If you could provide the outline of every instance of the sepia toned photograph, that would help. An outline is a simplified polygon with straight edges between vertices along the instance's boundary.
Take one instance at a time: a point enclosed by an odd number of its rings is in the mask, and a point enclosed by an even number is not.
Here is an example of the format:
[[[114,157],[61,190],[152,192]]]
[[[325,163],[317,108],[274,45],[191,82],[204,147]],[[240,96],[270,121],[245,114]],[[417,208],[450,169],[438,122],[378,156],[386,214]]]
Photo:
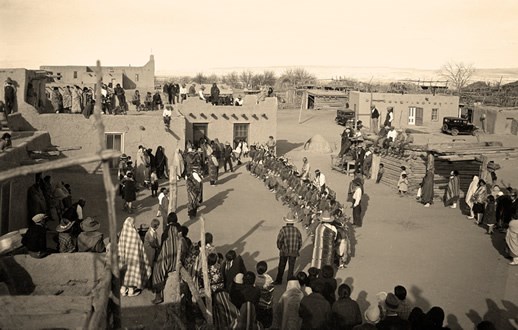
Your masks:
[[[518,330],[518,1],[465,0],[424,2],[405,0],[325,1],[288,0],[240,1],[108,0],[0,0],[0,221],[0,329],[6,329],[355,330]]]

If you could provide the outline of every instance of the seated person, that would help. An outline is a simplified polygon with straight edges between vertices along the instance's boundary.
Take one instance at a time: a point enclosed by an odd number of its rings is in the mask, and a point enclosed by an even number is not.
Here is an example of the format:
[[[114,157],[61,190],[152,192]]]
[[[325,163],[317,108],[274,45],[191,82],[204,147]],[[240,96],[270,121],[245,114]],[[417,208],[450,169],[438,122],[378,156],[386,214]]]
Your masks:
[[[153,107],[153,96],[151,92],[147,92],[145,100],[145,105],[147,109],[151,110]]]
[[[4,133],[1,138],[0,141],[0,152],[2,152],[6,149],[12,147],[11,136],[9,133]]]
[[[157,90],[153,96],[152,101],[153,99],[153,108],[154,110],[158,110],[161,109],[162,105],[163,105],[161,97],[160,92]]]
[[[105,245],[103,239],[103,234],[98,231],[100,227],[100,223],[91,217],[87,217],[86,219],[82,221],[80,226],[83,231],[78,235],[77,242],[78,252],[103,252],[106,250]]]
[[[205,86],[201,86],[200,90],[198,92],[199,99],[202,100],[207,101],[206,98],[205,98],[203,93],[205,88],[203,87]]]
[[[30,256],[34,258],[43,258],[48,254],[47,249],[46,229],[45,222],[47,218],[46,214],[41,213],[32,217],[32,222],[29,227],[26,233],[22,239],[22,243],[27,249]]]
[[[239,96],[235,99],[234,100],[234,106],[243,106],[243,99],[241,95],[237,95]]]

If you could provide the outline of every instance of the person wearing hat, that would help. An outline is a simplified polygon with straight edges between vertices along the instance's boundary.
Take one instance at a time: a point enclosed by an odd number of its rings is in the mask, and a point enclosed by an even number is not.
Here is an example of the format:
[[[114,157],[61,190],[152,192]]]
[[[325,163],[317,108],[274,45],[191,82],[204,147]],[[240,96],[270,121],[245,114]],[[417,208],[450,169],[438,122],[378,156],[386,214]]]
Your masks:
[[[103,240],[104,238],[102,233],[98,231],[100,228],[100,223],[96,220],[90,217],[88,217],[82,221],[80,225],[82,231],[79,235],[77,240],[78,252],[95,252],[100,253],[105,251],[105,245]]]
[[[328,210],[322,212],[320,219],[320,224],[316,227],[315,234],[314,244],[313,248],[311,266],[320,269],[326,265],[332,266],[334,262],[335,249],[335,245],[338,234],[337,228],[332,224],[333,220]]]
[[[353,220],[353,225],[359,227],[363,226],[362,225],[362,219],[361,212],[362,214],[361,201],[363,193],[363,192],[361,179],[357,178],[355,178],[352,182],[352,198]]]
[[[5,82],[4,87],[4,98],[6,109],[5,107],[6,112],[6,116],[14,112],[14,106],[16,102],[16,89],[14,81],[9,77],[8,77]]]
[[[371,306],[365,311],[364,316],[366,323],[367,324],[371,324],[375,325],[379,323],[381,319],[381,313],[379,305],[375,305]]]
[[[47,215],[40,213],[32,217],[32,223],[30,223],[28,229],[26,233],[22,239],[22,243],[26,248],[30,256],[34,258],[43,258],[48,254],[47,249],[47,242],[46,235],[47,229],[45,224],[47,217]]]
[[[223,149],[224,162],[223,164],[225,172],[227,172],[227,165],[228,163],[231,172],[234,172],[232,161],[233,150],[229,142],[227,140],[225,143],[224,151]]]
[[[384,316],[382,320],[377,324],[377,329],[410,329],[410,323],[406,320],[402,319],[398,314],[399,303],[399,299],[392,293],[388,293],[384,303],[382,303],[382,307],[384,310]]]
[[[314,186],[318,188],[319,192],[323,193],[325,191],[326,185],[326,178],[324,174],[318,169],[316,169],[315,172]]]
[[[294,226],[296,219],[292,212],[289,212],[286,217],[283,217],[285,224],[280,230],[278,234],[276,244],[279,251],[279,261],[278,270],[274,285],[278,285],[282,284],[286,263],[288,263],[288,279],[293,277],[296,259],[299,255],[299,252],[302,246],[302,236],[298,228]]]
[[[75,222],[69,220],[65,218],[62,218],[59,225],[55,228],[58,233],[58,248],[60,253],[71,253],[76,251],[77,239],[71,234],[72,228]]]

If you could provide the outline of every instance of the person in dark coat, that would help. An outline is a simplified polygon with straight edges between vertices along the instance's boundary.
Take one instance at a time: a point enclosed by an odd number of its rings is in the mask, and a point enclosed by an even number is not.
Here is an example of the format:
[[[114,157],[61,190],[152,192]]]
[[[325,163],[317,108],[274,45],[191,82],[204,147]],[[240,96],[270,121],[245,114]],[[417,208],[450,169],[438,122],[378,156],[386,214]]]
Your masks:
[[[45,214],[41,213],[32,217],[32,222],[29,227],[26,233],[22,239],[22,243],[27,249],[30,256],[34,258],[43,258],[48,254],[47,249],[46,231],[47,231],[45,224],[47,217]]]
[[[255,309],[257,309],[259,304],[260,296],[261,293],[260,288],[256,287],[255,284],[256,277],[255,273],[249,271],[244,274],[243,279],[243,284],[240,290],[243,301],[241,303],[250,302],[254,305]],[[236,306],[237,308],[241,308],[241,304]]]
[[[434,172],[432,171],[427,171],[427,172],[421,183],[421,202],[425,207],[429,207],[433,203],[434,193]]]
[[[507,227],[512,218],[512,200],[511,198],[512,188],[509,194],[504,194],[503,192],[499,192],[496,201],[496,219],[498,227],[503,228]]]
[[[326,329],[329,324],[332,313],[330,304],[321,293],[323,290],[323,284],[315,281],[311,285],[312,293],[301,300],[299,310],[299,315],[302,319],[302,324],[301,329]]]
[[[133,179],[133,175],[130,171],[130,173],[128,173],[126,178],[122,181],[123,187],[124,185],[123,192],[123,197],[125,201],[125,210],[126,208],[129,213],[133,213],[132,212],[133,205],[132,204],[136,199],[137,186],[135,180]]]
[[[154,156],[151,148],[148,148],[146,151],[149,157],[149,163],[150,167],[149,172],[150,173],[157,170],[157,168],[156,157]]]
[[[384,302],[385,316],[377,325],[378,330],[390,330],[394,329],[403,330],[410,330],[411,326],[410,322],[401,318],[397,313],[399,305],[399,299],[392,293],[388,293],[387,297]]]
[[[158,146],[154,157],[156,169],[157,176],[160,180],[163,176],[167,178],[167,158],[165,155],[164,150],[162,146]]]
[[[221,272],[223,276],[224,280],[225,289],[230,292],[233,284],[233,280],[235,276],[239,273],[246,274],[246,268],[243,261],[242,257],[238,255],[234,250],[229,250],[225,256],[225,260],[221,265]]]
[[[153,104],[153,110],[158,110],[162,108],[163,103],[161,97],[160,92],[157,90],[153,96],[152,98]]]
[[[333,319],[334,324],[341,329],[350,330],[356,325],[362,324],[362,317],[360,309],[358,303],[350,298],[351,288],[346,284],[341,284],[338,290],[339,299],[333,303],[332,307]]]
[[[4,95],[6,116],[14,112],[14,106],[16,102],[16,89],[14,81],[9,77],[8,77],[5,82],[4,87]]]
[[[211,101],[212,105],[218,105],[219,103],[219,99],[220,91],[216,83],[213,83],[212,87],[211,88]]]
[[[232,161],[232,154],[233,150],[229,142],[226,142],[223,154],[224,154],[224,169],[226,173],[227,171],[227,164],[229,165],[231,173],[232,172],[234,172]]]

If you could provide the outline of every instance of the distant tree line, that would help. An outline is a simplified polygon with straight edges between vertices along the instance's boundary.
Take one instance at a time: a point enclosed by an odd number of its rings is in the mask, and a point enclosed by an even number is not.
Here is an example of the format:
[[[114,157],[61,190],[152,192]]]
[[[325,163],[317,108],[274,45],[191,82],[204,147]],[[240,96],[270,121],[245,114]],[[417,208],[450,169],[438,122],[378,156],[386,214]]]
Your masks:
[[[194,83],[199,84],[222,83],[232,88],[241,89],[259,89],[266,86],[270,86],[280,88],[289,88],[307,84],[315,84],[317,80],[316,76],[312,74],[303,68],[296,68],[294,69],[286,69],[279,77],[272,71],[266,70],[261,73],[255,73],[250,70],[244,70],[241,72],[234,71],[224,75],[219,75],[213,74],[207,75],[201,72],[193,76],[179,76],[165,77],[157,79],[163,81],[171,81],[183,84]]]

